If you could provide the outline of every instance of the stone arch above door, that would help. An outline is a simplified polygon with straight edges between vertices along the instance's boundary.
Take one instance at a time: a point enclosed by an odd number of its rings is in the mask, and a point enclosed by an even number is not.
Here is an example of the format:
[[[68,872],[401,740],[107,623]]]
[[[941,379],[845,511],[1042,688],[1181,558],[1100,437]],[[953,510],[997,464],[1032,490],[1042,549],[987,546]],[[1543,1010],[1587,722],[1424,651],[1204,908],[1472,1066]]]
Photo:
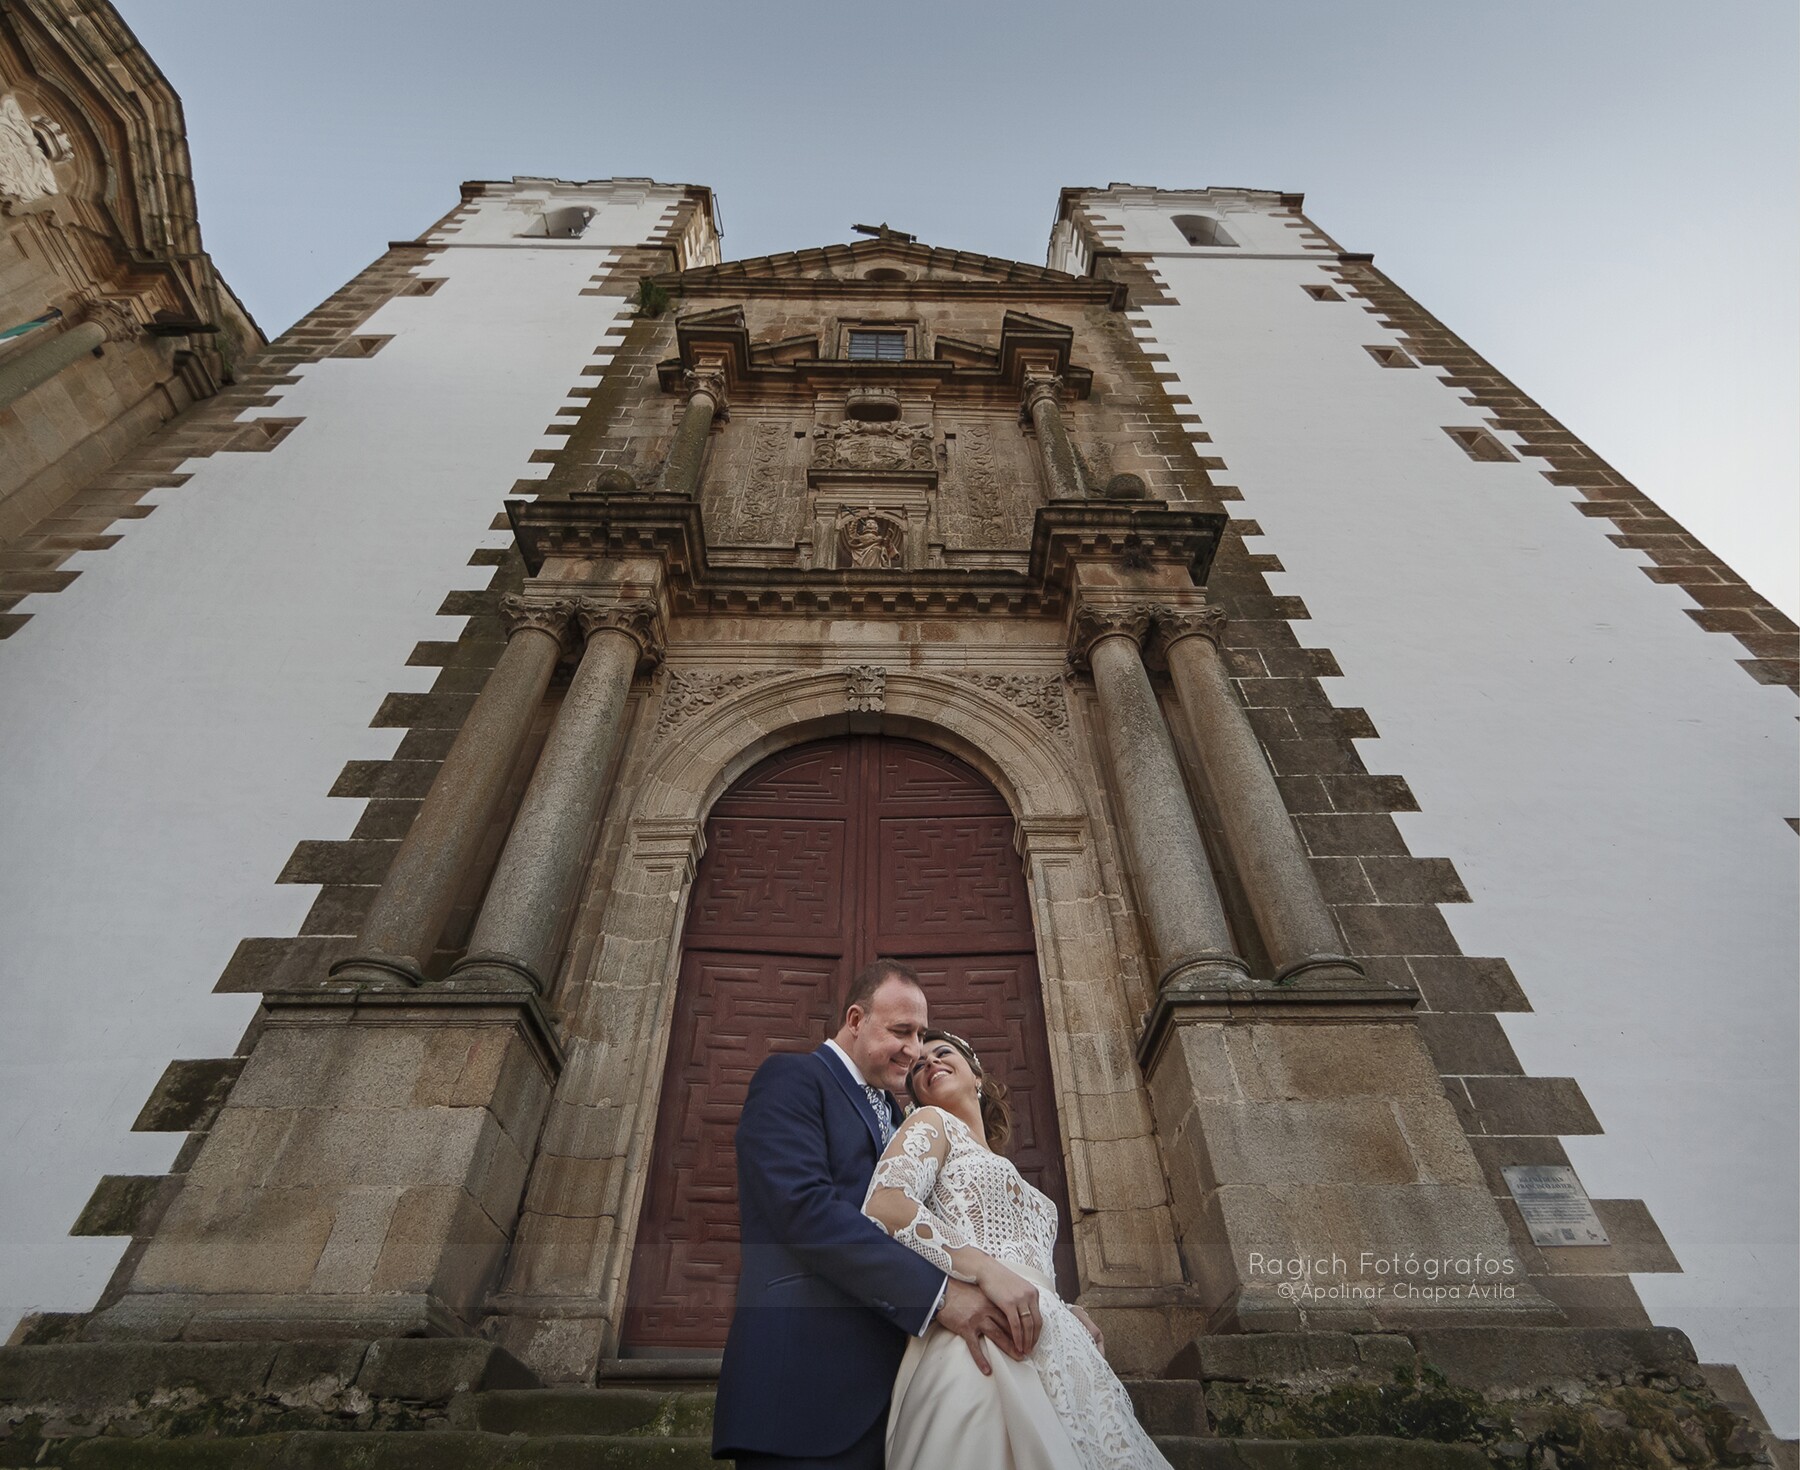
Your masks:
[[[1052,663],[1029,674],[898,669],[871,680],[867,666],[802,671],[747,668],[697,670],[687,687],[665,685],[640,728],[644,743],[629,759],[616,856],[596,870],[596,924],[557,998],[570,1057],[547,1123],[502,1297],[512,1316],[501,1337],[553,1378],[579,1379],[618,1347],[677,996],[681,932],[708,813],[731,784],[770,753],[833,735],[876,732],[913,738],[962,759],[993,783],[1012,812],[1029,892],[1051,1068],[1066,1159],[1077,1279],[1087,1304],[1143,1313],[1184,1282],[1170,1198],[1133,1046],[1149,992],[1132,920],[1118,909],[1119,878],[1101,856],[1108,842],[1098,776],[1084,754]],[[1143,1360],[1151,1367],[1167,1359],[1159,1340]]]

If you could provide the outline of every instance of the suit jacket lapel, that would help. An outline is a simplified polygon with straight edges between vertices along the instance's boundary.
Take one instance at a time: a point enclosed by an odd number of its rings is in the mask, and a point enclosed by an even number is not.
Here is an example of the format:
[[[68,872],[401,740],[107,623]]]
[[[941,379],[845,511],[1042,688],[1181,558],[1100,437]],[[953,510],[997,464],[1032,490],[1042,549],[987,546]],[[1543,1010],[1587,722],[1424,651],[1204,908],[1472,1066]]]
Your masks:
[[[842,1061],[829,1047],[822,1046],[813,1054],[835,1080],[868,1129],[878,1155],[882,1148],[880,1129],[867,1096],[854,1081]]]

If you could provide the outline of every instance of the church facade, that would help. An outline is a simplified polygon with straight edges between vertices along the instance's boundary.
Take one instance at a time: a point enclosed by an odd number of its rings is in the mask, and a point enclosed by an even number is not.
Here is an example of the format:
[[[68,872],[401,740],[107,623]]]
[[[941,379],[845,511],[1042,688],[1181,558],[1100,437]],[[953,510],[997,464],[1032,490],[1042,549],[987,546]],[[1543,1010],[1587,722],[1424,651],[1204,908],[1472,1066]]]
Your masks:
[[[818,1044],[849,976],[879,953],[920,968],[936,1021],[966,1035],[1015,1093],[1019,1164],[1063,1209],[1062,1285],[1101,1321],[1121,1373],[1151,1378],[1246,1342],[1338,1353],[1455,1353],[1496,1332],[1559,1365],[1629,1340],[1630,1370],[1753,1412],[1733,1370],[1664,1363],[1652,1321],[1743,1370],[1779,1427],[1794,1411],[1793,626],[1359,255],[1341,249],[1283,192],[1068,189],[1042,267],[931,245],[894,232],[759,259],[725,260],[711,191],[636,179],[465,184],[460,202],[99,472],[14,494],[3,704],[11,1147],[4,1298],[18,1346],[461,1339],[497,1345],[540,1383],[575,1385],[717,1354],[733,1300],[735,1105],[764,1054]]]

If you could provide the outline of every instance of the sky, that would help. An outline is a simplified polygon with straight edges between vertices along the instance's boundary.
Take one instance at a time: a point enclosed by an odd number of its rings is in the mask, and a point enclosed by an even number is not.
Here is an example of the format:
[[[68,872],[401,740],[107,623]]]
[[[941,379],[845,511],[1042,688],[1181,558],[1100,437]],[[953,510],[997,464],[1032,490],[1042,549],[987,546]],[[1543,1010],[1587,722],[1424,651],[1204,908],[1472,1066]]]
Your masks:
[[[848,239],[852,223],[885,221],[930,243],[1042,263],[1060,187],[1122,181],[1166,187],[1249,186],[1305,193],[1307,213],[1346,249],[1372,251],[1382,269],[1783,608],[1800,612],[1800,288],[1793,265],[1800,228],[1800,9],[1789,0],[1512,0],[1496,6],[1441,0],[1194,0],[1090,6],[911,0],[906,5],[691,0],[680,6],[525,0],[502,6],[454,0],[115,0],[184,100],[205,242],[266,333],[277,334],[384,251],[453,208],[462,179],[643,176],[715,189],[730,257],[742,257]]]

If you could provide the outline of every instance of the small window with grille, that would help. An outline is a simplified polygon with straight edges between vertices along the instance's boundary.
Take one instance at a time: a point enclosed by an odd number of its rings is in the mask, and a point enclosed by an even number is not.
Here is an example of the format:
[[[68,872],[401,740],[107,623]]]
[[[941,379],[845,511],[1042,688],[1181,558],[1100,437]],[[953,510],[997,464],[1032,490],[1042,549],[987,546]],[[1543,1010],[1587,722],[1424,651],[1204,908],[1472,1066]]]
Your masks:
[[[906,356],[906,332],[902,330],[889,331],[852,329],[848,335],[848,358],[854,361],[903,361]]]

